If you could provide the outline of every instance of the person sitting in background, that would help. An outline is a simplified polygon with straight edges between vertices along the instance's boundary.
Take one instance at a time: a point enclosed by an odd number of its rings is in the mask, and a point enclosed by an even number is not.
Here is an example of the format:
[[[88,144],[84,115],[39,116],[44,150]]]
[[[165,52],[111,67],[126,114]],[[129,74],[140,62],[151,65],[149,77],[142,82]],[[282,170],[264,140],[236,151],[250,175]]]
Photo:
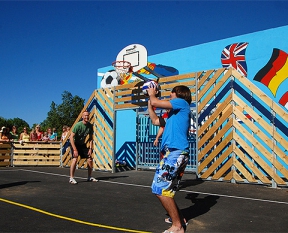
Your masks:
[[[17,127],[15,125],[12,127],[12,131],[10,131],[10,139],[13,141],[18,141],[19,137],[17,130]]]
[[[69,133],[67,129],[69,128],[69,129],[71,128],[66,125],[64,125],[62,129],[61,139],[62,145],[62,154],[65,154],[66,150],[69,148],[70,144],[69,137],[66,141],[64,145],[63,144],[63,143],[65,139],[68,135],[68,133]]]
[[[52,136],[52,132],[51,128],[47,128],[48,137],[50,138],[51,134]]]
[[[11,128],[7,127],[6,128],[7,131],[6,131],[8,139],[9,139],[10,142],[11,138],[10,129]]]
[[[48,134],[48,132],[44,132],[43,136],[42,141],[47,142],[50,140]]]
[[[24,126],[23,131],[20,135],[20,138],[19,139],[22,145],[22,142],[29,142],[30,140],[30,135],[28,133],[27,127],[25,127]]]
[[[1,137],[0,140],[3,141],[9,141],[9,137],[7,136],[9,136],[7,130],[7,129],[4,125],[1,129],[0,134],[1,132],[0,137]]]
[[[37,134],[34,128],[32,128],[30,135],[30,141],[37,141]]]
[[[0,131],[0,141],[2,137],[3,129],[6,127],[4,126],[3,126]]]
[[[56,128],[53,128],[53,132],[51,136],[49,138],[50,141],[57,141],[57,138],[58,136]]]
[[[65,124],[62,129],[61,140],[62,143],[68,134],[67,127]]]
[[[43,133],[40,129],[40,125],[37,125],[35,129],[37,136],[37,141],[42,141],[43,135]]]

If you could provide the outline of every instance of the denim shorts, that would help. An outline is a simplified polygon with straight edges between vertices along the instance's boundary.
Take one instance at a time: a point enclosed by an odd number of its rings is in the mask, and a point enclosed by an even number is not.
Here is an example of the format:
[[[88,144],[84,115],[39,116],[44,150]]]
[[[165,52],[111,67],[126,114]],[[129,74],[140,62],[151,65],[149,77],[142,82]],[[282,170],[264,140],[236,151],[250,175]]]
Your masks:
[[[179,188],[179,184],[183,175],[189,159],[188,152],[180,150],[174,149],[170,149],[166,148],[164,152],[164,156],[157,167],[156,170],[151,187],[154,194],[173,198],[176,192]]]

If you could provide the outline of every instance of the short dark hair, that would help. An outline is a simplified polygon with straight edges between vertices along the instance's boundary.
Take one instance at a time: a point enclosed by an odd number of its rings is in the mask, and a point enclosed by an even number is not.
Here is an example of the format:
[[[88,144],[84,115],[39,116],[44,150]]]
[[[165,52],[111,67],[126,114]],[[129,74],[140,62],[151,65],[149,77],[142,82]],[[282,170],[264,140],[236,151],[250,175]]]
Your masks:
[[[190,105],[192,101],[191,93],[190,89],[187,86],[181,85],[177,86],[175,86],[172,90],[171,92],[174,93],[176,93],[176,96],[179,98],[181,98],[187,101],[189,105]]]

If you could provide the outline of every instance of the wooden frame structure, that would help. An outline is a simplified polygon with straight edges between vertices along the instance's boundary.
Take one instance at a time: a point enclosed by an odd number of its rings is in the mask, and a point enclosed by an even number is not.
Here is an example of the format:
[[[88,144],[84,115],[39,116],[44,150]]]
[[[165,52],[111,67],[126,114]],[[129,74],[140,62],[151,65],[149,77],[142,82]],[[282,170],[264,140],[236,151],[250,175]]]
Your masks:
[[[242,76],[233,68],[227,69],[222,68],[213,70],[203,71],[168,77],[160,77],[161,99],[168,99],[172,88],[177,85],[185,85],[189,87],[192,93],[192,101],[196,103],[197,119],[197,136],[198,160],[197,174],[199,178],[211,180],[261,184],[268,185],[273,187],[282,186],[288,186],[288,115],[286,111],[266,95],[248,79]],[[116,112],[120,110],[135,109],[147,106],[148,97],[142,94],[141,88],[144,82],[137,82],[118,86],[111,89],[101,89],[95,90],[82,110],[88,109],[90,113],[90,120],[94,126],[93,145],[94,169],[115,172],[115,146]],[[61,155],[61,166],[70,166],[70,147]],[[78,160],[78,168],[86,168],[85,160]],[[75,123],[79,121],[83,112],[81,112]]]
[[[18,142],[0,142],[0,166],[60,166],[60,142],[26,142],[22,144]]]
[[[250,81],[232,68],[228,70],[224,68],[198,72],[168,77],[159,78],[159,84],[161,88],[161,99],[168,99],[172,88],[177,85],[185,85],[190,88],[192,95],[192,101],[196,103],[197,113],[197,130],[198,164],[197,173],[200,178],[212,180],[264,184],[274,187],[281,186],[287,186],[288,174],[288,159],[287,155],[288,145],[287,112],[274,102]],[[115,146],[115,124],[117,110],[135,109],[147,106],[148,97],[142,94],[141,89],[143,82],[136,82],[108,89],[100,89],[95,91],[83,109],[90,108],[90,118],[94,125],[94,148],[95,168],[114,172]],[[63,165],[69,165],[67,157],[63,156]],[[80,161],[79,167],[84,166]]]

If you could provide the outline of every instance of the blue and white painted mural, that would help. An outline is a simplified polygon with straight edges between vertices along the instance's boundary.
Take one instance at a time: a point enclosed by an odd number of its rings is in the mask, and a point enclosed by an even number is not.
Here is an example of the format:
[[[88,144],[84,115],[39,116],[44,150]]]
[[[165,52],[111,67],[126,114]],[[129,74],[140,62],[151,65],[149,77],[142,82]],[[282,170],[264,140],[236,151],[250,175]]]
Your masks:
[[[238,70],[242,75],[251,81],[261,90],[284,109],[288,112],[288,45],[287,41],[288,35],[288,26],[275,28],[247,34],[207,43],[171,51],[154,55],[149,55],[149,48],[147,48],[148,52],[148,67],[163,76],[167,76],[214,69],[231,66]],[[125,122],[131,122],[131,129],[127,131],[127,125],[123,126],[117,124],[117,133],[126,132],[125,140],[130,141],[135,141],[135,111],[118,112],[117,120],[125,119]],[[97,88],[101,88],[101,79],[106,72],[113,70],[112,65],[98,69]],[[123,137],[117,137],[116,147],[119,148],[124,141]],[[122,84],[131,82],[133,78],[128,76]],[[138,73],[144,75],[151,74],[140,69]],[[121,85],[120,81],[117,85]]]

